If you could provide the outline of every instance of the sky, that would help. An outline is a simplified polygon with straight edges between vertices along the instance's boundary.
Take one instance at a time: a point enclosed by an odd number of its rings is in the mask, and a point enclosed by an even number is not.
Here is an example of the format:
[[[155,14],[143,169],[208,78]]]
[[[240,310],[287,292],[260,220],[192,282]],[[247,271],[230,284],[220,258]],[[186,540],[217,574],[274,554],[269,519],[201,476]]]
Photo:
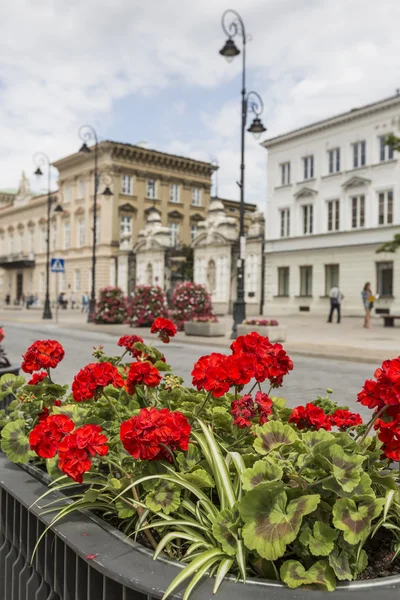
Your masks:
[[[226,39],[220,23],[222,14],[228,7],[238,10],[245,24],[247,35],[247,86],[262,96],[264,103],[263,121],[268,131],[258,142],[246,133],[246,200],[265,208],[267,154],[260,141],[314,121],[394,94],[400,86],[400,4],[399,0],[233,0],[201,0],[2,0],[0,4],[0,189],[17,187],[22,169],[31,177],[34,152],[46,152],[53,161],[79,149],[78,128],[87,122],[95,127],[100,138],[132,143],[145,143],[146,147],[208,161],[215,157],[219,163],[218,192],[220,197],[239,198],[240,118],[241,57],[229,64],[218,54]]]

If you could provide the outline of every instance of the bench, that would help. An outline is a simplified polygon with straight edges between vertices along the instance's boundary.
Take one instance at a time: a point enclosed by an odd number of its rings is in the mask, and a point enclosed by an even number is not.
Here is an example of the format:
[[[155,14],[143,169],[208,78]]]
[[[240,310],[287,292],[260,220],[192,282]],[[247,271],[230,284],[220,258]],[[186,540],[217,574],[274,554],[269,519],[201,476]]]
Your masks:
[[[384,320],[384,327],[394,327],[395,322],[394,324],[395,319],[400,319],[400,315],[383,315],[382,317]]]

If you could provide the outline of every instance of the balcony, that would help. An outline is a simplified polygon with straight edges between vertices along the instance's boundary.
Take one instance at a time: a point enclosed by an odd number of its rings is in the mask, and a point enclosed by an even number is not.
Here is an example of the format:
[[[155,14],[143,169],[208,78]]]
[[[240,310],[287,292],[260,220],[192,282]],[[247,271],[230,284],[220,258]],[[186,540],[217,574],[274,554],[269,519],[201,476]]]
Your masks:
[[[34,268],[35,264],[35,255],[32,253],[24,253],[15,253],[10,255],[6,255],[0,256],[0,267],[6,269],[15,269]]]

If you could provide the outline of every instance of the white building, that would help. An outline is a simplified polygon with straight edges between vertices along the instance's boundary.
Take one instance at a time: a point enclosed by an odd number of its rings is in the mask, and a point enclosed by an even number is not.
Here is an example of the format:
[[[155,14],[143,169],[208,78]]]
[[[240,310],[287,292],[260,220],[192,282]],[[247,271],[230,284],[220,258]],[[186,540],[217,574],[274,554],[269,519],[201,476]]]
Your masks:
[[[400,94],[392,97],[301,128],[262,143],[268,150],[268,188],[265,255],[265,295],[264,314],[271,315],[309,311],[315,313],[327,313],[329,302],[327,295],[333,283],[338,283],[344,296],[342,310],[344,315],[362,315],[361,290],[367,280],[381,297],[374,305],[378,313],[400,314],[400,253],[376,253],[377,248],[400,231],[400,166],[398,153],[392,151],[384,142],[389,133],[400,135]]]

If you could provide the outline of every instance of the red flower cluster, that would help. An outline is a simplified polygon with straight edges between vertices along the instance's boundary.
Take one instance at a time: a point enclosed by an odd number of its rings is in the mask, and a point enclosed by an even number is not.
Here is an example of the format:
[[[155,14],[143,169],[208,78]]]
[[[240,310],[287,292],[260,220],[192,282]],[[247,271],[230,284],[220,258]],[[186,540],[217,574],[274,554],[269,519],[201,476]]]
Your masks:
[[[47,407],[43,407],[42,411],[38,413],[38,419],[39,423],[41,423],[46,420],[49,416],[50,412],[48,408]],[[62,404],[61,400],[54,400],[53,405],[58,407]]]
[[[159,333],[158,337],[160,338],[163,343],[169,343],[170,339],[176,335],[177,331],[176,327],[170,320],[165,318],[159,317],[153,323],[151,327],[151,333]]]
[[[0,343],[4,340],[5,336],[5,333],[3,328],[0,328]]]
[[[272,412],[273,403],[271,399],[268,395],[259,391],[255,397],[255,401],[253,400],[251,395],[248,394],[239,399],[232,402],[231,407],[231,413],[234,418],[234,424],[241,428],[250,427],[252,423],[251,421],[258,413],[259,419],[259,424],[261,425],[268,421],[268,417]]]
[[[123,347],[135,357],[141,356],[142,351],[138,350],[134,347],[134,344],[139,342],[144,344],[144,341],[142,337],[135,335],[126,335],[121,337],[118,341],[118,346]]]
[[[307,403],[306,406],[299,406],[293,409],[292,413],[289,419],[289,423],[294,423],[299,430],[308,429],[313,429],[317,430],[322,429],[331,430],[331,423],[329,418],[321,408],[311,403]]]
[[[397,407],[389,407],[385,413],[385,417],[391,420],[376,419],[378,420],[374,423],[375,430],[379,430],[378,437],[383,444],[383,450],[388,458],[395,461],[400,461],[400,412]]]
[[[193,384],[198,390],[203,389],[212,393],[214,397],[219,397],[225,394],[233,386],[242,387],[250,382],[254,378],[259,382],[269,379],[272,385],[277,386],[282,384],[283,378],[293,367],[293,363],[280,344],[271,344],[268,339],[254,332],[245,336],[240,336],[231,346],[233,354],[228,356],[216,353],[201,357],[195,364],[192,372]]]
[[[21,367],[24,372],[29,373],[43,369],[55,368],[64,357],[64,350],[60,343],[55,340],[38,340],[31,345],[23,357],[23,361]]]
[[[39,456],[46,459],[52,458],[56,455],[59,445],[65,434],[71,432],[74,428],[74,423],[67,415],[52,415],[39,422],[30,433],[29,440],[31,449]]]
[[[363,423],[361,415],[357,413],[352,413],[351,411],[338,409],[333,414],[328,417],[332,425],[337,427],[343,431],[351,427],[357,426]]]
[[[143,384],[149,387],[153,388],[158,386],[162,378],[157,368],[149,362],[146,361],[142,362],[138,361],[131,364],[130,366],[126,383],[126,389],[129,394],[134,394],[136,390],[136,386]]]
[[[28,382],[28,385],[36,385],[38,384],[45,379],[48,375],[46,371],[42,371],[38,373],[34,373],[32,377]]]
[[[172,451],[179,449],[184,450],[188,449],[191,427],[184,415],[179,412],[172,412],[165,408],[158,410],[153,407],[149,409],[142,408],[139,414],[122,423],[120,429],[120,437],[123,444],[128,453],[137,459],[146,460],[158,460],[165,459],[172,463],[172,458],[168,450],[163,446],[166,446]]]
[[[83,483],[83,474],[91,469],[92,462],[92,457],[97,455],[102,456],[106,455],[109,450],[107,445],[108,439],[102,432],[101,426],[89,424],[77,429],[63,438],[58,447],[58,455],[59,457],[58,468],[78,483]]]
[[[91,399],[100,395],[105,386],[112,385],[116,388],[121,388],[125,385],[122,377],[115,366],[108,362],[91,363],[82,368],[74,378],[71,388],[73,397],[76,402],[81,402],[87,399]]]

